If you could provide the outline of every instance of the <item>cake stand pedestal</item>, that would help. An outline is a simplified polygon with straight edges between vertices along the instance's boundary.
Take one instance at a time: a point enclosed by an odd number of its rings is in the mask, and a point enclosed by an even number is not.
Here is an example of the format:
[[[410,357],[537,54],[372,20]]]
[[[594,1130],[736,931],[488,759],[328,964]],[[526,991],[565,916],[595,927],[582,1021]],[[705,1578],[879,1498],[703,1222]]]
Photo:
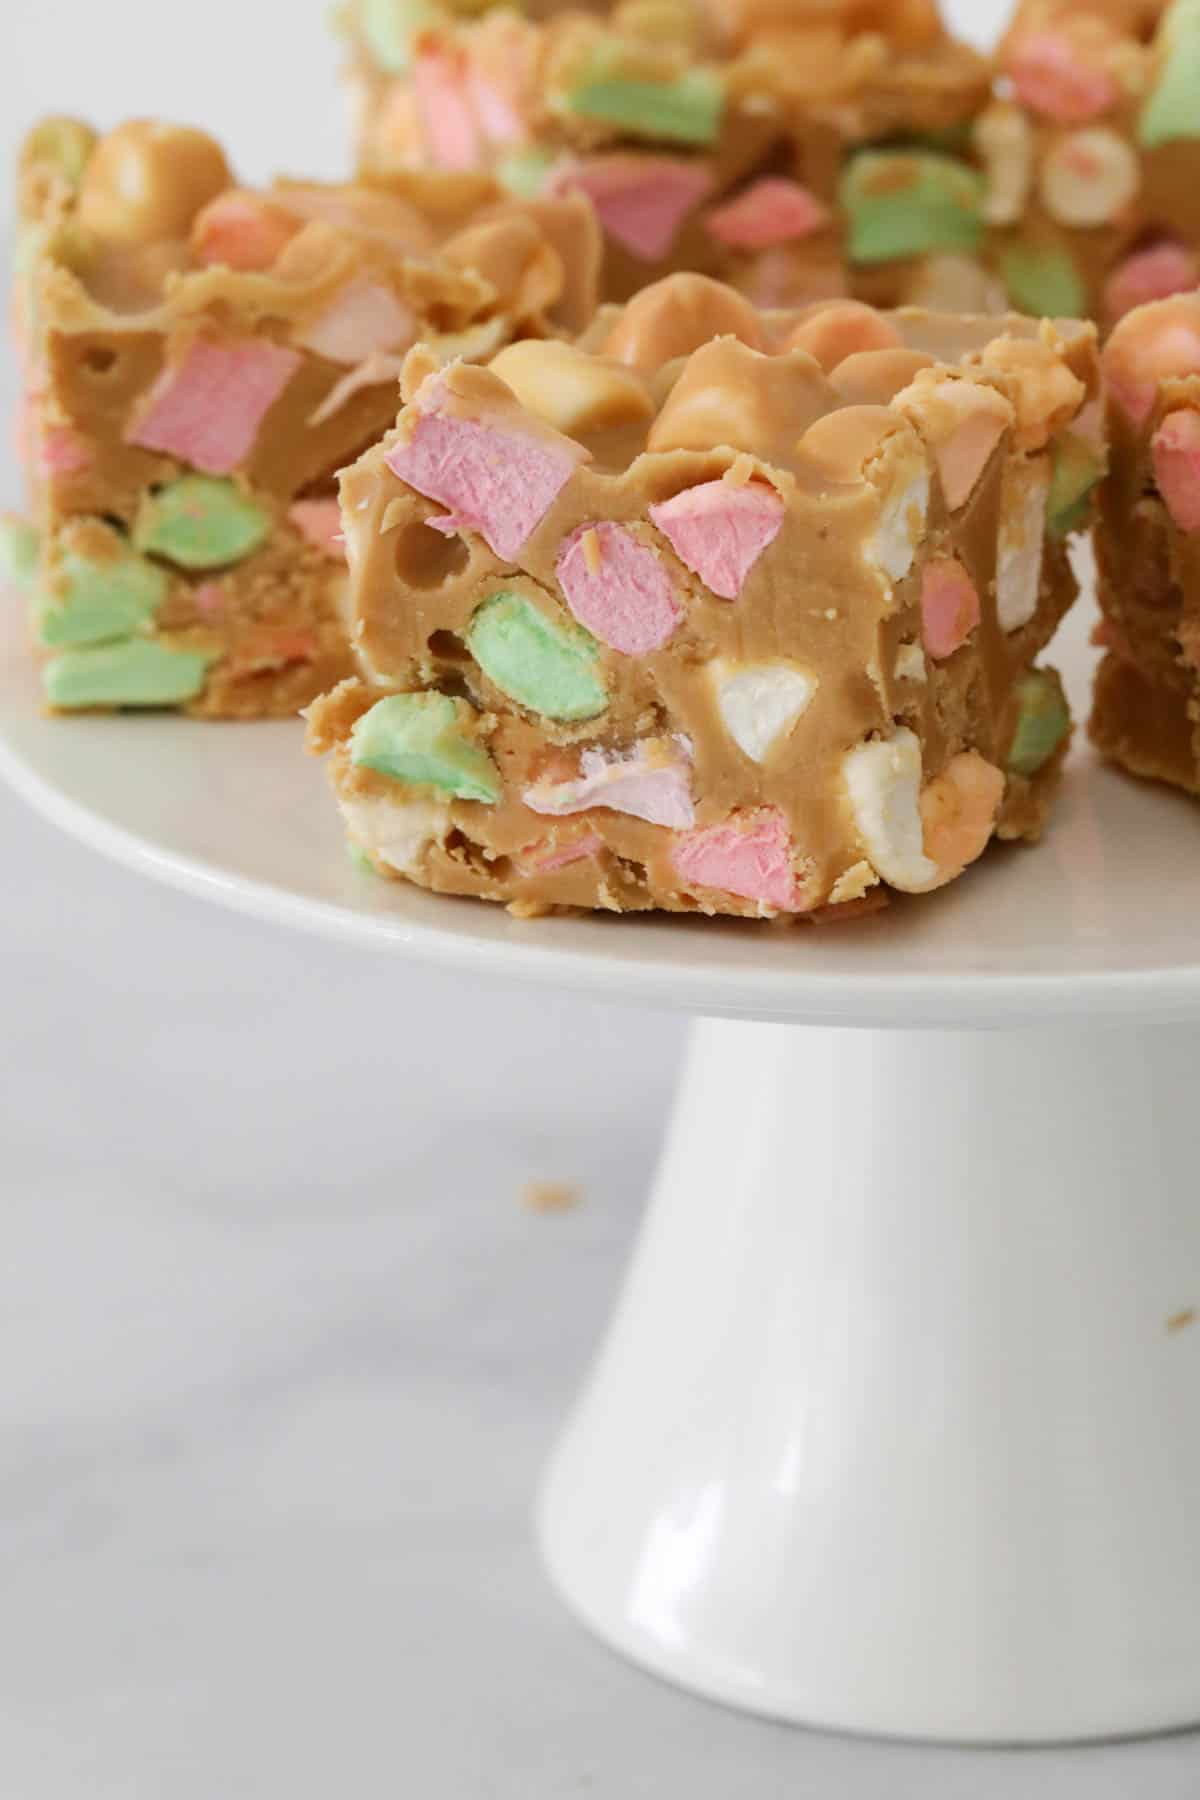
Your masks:
[[[1030,1742],[1120,1735],[1200,1722],[1200,1023],[1200,815],[1178,796],[1137,788],[1075,756],[1052,835],[1037,854],[998,851],[955,887],[876,920],[818,932],[659,919],[514,921],[493,907],[443,900],[350,869],[320,771],[300,754],[298,727],[209,726],[169,717],[42,719],[12,602],[0,636],[0,771],[60,826],[144,872],[267,919],[477,974],[551,983],[700,1015],[643,1238],[598,1367],[552,1464],[540,1505],[540,1534],[553,1579],[577,1613],[603,1637],[658,1673],[714,1698],[797,1722],[947,1740]]]

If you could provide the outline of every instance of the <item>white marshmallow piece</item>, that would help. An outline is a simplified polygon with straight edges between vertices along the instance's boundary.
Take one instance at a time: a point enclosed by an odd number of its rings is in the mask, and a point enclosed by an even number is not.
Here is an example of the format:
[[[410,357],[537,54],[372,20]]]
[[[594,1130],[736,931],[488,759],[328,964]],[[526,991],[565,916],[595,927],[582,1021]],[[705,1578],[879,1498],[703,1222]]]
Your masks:
[[[922,644],[915,642],[901,644],[897,651],[895,662],[895,679],[900,680],[910,680],[921,684],[927,680],[927,668]]]
[[[860,843],[876,872],[893,887],[904,892],[922,892],[935,884],[939,876],[937,865],[924,854],[922,822],[919,809],[922,769],[920,741],[910,729],[902,726],[887,740],[873,740],[858,746],[843,757],[842,773]]]
[[[1038,607],[1050,472],[1049,457],[1011,459],[1004,471],[1001,496],[1001,520],[998,543],[996,583],[997,614],[1001,629],[1008,633],[1021,628],[1032,619]]]
[[[777,743],[789,732],[808,707],[818,688],[817,678],[793,664],[782,662],[740,664],[718,659],[712,668],[717,708],[727,733],[750,760],[763,764]]]
[[[905,486],[893,491],[884,500],[878,527],[867,551],[869,557],[892,582],[900,581],[907,575],[913,564],[917,543],[924,530],[930,495],[930,480],[928,469],[923,466]]]
[[[416,875],[429,848],[444,841],[451,824],[449,807],[446,803],[426,800],[398,801],[388,798],[340,800],[341,812],[350,840],[401,875]]]

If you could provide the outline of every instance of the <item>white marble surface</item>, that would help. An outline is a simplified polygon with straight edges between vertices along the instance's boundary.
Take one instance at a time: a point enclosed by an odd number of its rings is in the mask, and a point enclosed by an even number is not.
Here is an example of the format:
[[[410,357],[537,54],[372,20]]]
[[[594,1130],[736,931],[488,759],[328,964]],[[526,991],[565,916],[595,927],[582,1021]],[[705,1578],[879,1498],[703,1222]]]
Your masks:
[[[773,1728],[688,1700],[627,1667],[578,1632],[546,1588],[531,1545],[529,1503],[542,1458],[604,1318],[638,1213],[679,1050],[678,1024],[575,1001],[489,989],[282,934],[151,888],[62,840],[0,793],[0,1795],[5,1800],[309,1800],[384,1795],[422,1800],[1052,1800],[1194,1800],[1200,1789],[1200,1738],[1052,1754],[973,1754],[844,1741]],[[322,0],[303,4],[290,90],[272,82],[270,130],[250,121],[278,11],[210,0],[184,37],[145,1],[5,0],[0,105],[5,145],[38,110],[69,105],[108,118],[157,108],[237,127],[244,167],[336,167],[337,115],[320,90]],[[579,1181],[585,1203],[564,1217],[536,1217],[519,1205],[520,1184],[536,1176]],[[12,469],[0,467],[0,507],[17,499]],[[0,416],[12,405],[11,369],[3,369]],[[236,26],[247,55],[225,58]]]

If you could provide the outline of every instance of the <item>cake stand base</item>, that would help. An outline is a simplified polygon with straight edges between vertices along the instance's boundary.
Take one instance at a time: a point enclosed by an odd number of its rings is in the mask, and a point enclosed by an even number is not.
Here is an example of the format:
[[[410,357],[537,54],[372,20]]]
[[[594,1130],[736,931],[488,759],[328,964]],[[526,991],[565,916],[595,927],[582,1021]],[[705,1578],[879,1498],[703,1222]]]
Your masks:
[[[1045,1742],[1136,1734],[1200,1721],[1200,1316],[1200,1031],[1186,1027],[903,1033],[703,1021],[698,1026],[645,1230],[604,1350],[543,1487],[539,1533],[552,1576],[573,1610],[606,1641],[681,1686],[753,1711],[805,1724],[944,1741]]]

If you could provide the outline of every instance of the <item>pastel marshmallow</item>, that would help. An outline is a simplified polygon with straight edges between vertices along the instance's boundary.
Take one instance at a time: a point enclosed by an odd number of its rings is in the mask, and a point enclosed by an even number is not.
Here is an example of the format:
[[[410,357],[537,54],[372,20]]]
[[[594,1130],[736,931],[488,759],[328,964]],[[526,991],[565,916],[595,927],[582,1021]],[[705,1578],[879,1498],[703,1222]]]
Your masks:
[[[435,374],[424,383],[415,398],[410,432],[386,452],[386,466],[420,493],[450,509],[450,517],[429,520],[434,528],[448,533],[464,528],[478,531],[497,556],[512,562],[546,515],[586,453],[578,444],[547,427],[525,430],[511,424],[457,414],[446,408],[444,388]]]
[[[416,315],[399,300],[389,287],[366,279],[361,279],[348,285],[319,317],[306,328],[299,341],[307,348],[331,361],[343,364],[359,364],[379,353],[395,354],[411,345],[417,336]]]
[[[869,740],[847,753],[842,762],[843,779],[856,830],[864,853],[881,878],[902,892],[922,892],[937,884],[938,867],[925,853],[919,801],[922,775],[921,744],[909,727],[900,727],[887,739]]]
[[[996,576],[996,601],[998,621],[1002,630],[1008,633],[1026,626],[1035,615],[1039,603],[1041,571],[1051,473],[1049,458],[1044,456],[1013,459],[1005,469],[1002,486]]]
[[[1014,424],[1012,405],[997,390],[968,381],[919,379],[896,397],[896,404],[907,413],[930,444],[948,510],[957,511],[969,499],[1007,429]]]
[[[735,663],[719,658],[710,667],[717,710],[728,735],[751,761],[763,765],[809,707],[819,685],[815,675],[788,662]]]
[[[1179,409],[1166,415],[1155,432],[1151,444],[1154,473],[1162,498],[1175,525],[1184,532],[1200,530],[1200,413],[1190,409]]]
[[[709,212],[703,222],[709,235],[729,248],[756,251],[803,239],[827,228],[830,222],[829,210],[804,186],[786,178],[769,176],[758,179],[734,198]]]
[[[600,807],[674,830],[690,830],[695,818],[690,779],[690,760],[677,743],[650,742],[638,745],[628,753],[588,749],[582,752],[578,779],[539,783],[527,788],[522,796],[525,805],[535,812],[553,816],[565,816]]]
[[[639,541],[629,530],[608,521],[579,527],[567,538],[557,560],[556,573],[566,601],[576,619],[604,644],[628,656],[644,655],[666,644],[684,618],[684,610],[661,558],[651,547]]]
[[[460,59],[440,49],[430,49],[414,58],[411,69],[412,89],[430,158],[436,167],[446,171],[467,171],[479,166],[482,154],[481,135]]]
[[[206,266],[219,265],[243,272],[264,271],[270,269],[300,228],[300,220],[285,208],[256,193],[231,189],[210,202],[197,217],[192,228],[190,247],[197,260]]]
[[[777,537],[784,519],[784,503],[776,490],[760,480],[740,483],[718,479],[683,490],[669,500],[649,506],[648,517],[663,534],[678,557],[719,597],[730,600],[737,599],[758,559]]]
[[[191,474],[144,494],[135,523],[133,539],[138,550],[163,557],[186,569],[204,570],[238,563],[263,545],[271,533],[271,514],[231,481]]]
[[[755,902],[775,912],[801,912],[809,906],[795,867],[794,850],[784,815],[778,809],[764,806],[738,819],[693,831],[677,843],[672,854],[673,866],[680,876],[692,887],[716,889]]]
[[[357,720],[350,735],[351,763],[408,786],[433,787],[454,798],[495,805],[501,795],[500,777],[492,758],[473,736],[475,712],[466,702],[437,692],[396,694],[379,701]]]
[[[704,165],[676,158],[614,152],[572,164],[555,179],[555,190],[579,190],[592,201],[604,231],[631,254],[647,264],[668,256],[685,219],[713,188],[713,175]]]
[[[226,344],[197,339],[179,362],[168,366],[146,396],[145,403],[125,434],[127,442],[177,458],[210,475],[228,474],[251,457],[263,419],[284,391],[301,361],[298,352],[256,337]]]
[[[1012,44],[1005,59],[1005,69],[1018,99],[1031,110],[1059,124],[1083,123],[1103,113],[1118,100],[1118,85],[1106,69],[1088,64],[1080,57],[1078,45],[1063,33],[1048,31],[1027,32]]]
[[[1194,251],[1179,242],[1167,240],[1132,254],[1117,265],[1106,280],[1103,293],[1104,312],[1111,322],[1117,322],[1135,307],[1193,289],[1200,285],[1200,259]]]
[[[335,561],[344,561],[345,553],[340,506],[337,499],[296,500],[288,509],[288,517],[308,543]]]
[[[1134,423],[1142,423],[1151,412],[1160,381],[1200,372],[1200,296],[1185,292],[1132,311],[1115,326],[1101,354],[1109,394]]]
[[[547,717],[567,721],[589,719],[604,711],[609,699],[595,639],[563,616],[556,618],[520,593],[503,591],[491,596],[476,609],[467,633],[468,646],[482,670],[499,690],[522,706]]]
[[[595,831],[587,830],[565,841],[553,840],[528,846],[521,852],[519,860],[523,868],[531,872],[546,873],[557,871],[598,855],[605,847],[603,838]]]
[[[949,657],[967,641],[979,623],[981,614],[979,594],[964,565],[954,557],[940,557],[928,563],[922,572],[920,601],[922,638],[926,652],[936,661]]]

